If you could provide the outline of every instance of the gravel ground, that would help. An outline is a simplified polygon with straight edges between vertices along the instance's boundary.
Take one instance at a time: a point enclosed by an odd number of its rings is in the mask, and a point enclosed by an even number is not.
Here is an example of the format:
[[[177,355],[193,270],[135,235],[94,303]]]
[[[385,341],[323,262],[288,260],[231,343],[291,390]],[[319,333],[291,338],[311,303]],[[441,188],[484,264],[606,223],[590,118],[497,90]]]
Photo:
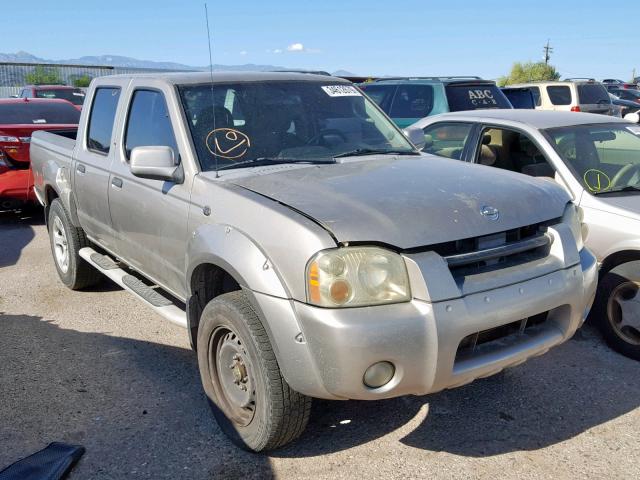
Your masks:
[[[587,324],[571,341],[521,366],[455,390],[424,397],[409,397],[377,402],[316,402],[308,429],[296,443],[269,455],[254,455],[238,450],[227,441],[212,418],[199,382],[195,357],[189,348],[186,333],[160,318],[125,292],[105,280],[98,288],[72,293],[59,282],[51,258],[46,229],[38,219],[0,213],[0,468],[57,440],[83,444],[88,450],[69,478],[76,479],[167,478],[178,479],[263,478],[590,478],[638,478],[640,474],[640,364],[611,352]]]

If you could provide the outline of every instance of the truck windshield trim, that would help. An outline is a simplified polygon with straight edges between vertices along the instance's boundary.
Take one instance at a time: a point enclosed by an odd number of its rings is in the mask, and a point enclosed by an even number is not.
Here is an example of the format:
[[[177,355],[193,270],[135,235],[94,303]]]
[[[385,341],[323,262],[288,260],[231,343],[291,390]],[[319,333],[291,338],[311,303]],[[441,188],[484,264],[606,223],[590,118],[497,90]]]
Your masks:
[[[199,164],[203,171],[232,168],[265,158],[284,158],[305,163],[315,160],[326,160],[354,150],[388,150],[412,153],[417,151],[401,131],[386,116],[378,106],[351,84],[334,82],[328,78],[328,82],[306,81],[231,82],[209,84],[179,85],[178,91]]]

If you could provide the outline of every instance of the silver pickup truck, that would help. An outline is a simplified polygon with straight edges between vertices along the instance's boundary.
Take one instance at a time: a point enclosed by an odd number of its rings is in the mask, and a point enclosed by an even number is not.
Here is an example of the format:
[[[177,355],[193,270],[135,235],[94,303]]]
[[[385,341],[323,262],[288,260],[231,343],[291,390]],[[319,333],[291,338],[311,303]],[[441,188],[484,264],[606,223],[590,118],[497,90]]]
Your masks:
[[[45,207],[55,266],[62,281],[73,290],[86,287],[106,275],[169,320],[186,328],[197,355],[202,383],[220,427],[240,446],[256,451],[279,447],[300,435],[308,420],[312,398],[374,400],[410,394],[420,395],[459,386],[527,360],[570,338],[586,317],[596,292],[596,258],[583,246],[579,214],[565,190],[550,182],[421,154],[407,138],[425,137],[419,129],[402,134],[376,105],[350,83],[333,77],[286,73],[192,74],[113,76],[92,81],[75,139],[43,131],[33,135],[31,153],[37,196]]]

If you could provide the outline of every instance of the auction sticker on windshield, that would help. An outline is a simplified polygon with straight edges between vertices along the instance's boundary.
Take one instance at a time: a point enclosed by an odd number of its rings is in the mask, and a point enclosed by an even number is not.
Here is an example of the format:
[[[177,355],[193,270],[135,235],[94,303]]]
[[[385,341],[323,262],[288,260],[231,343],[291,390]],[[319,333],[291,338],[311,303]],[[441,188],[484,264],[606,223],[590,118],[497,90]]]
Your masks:
[[[361,96],[361,94],[354,86],[348,85],[331,85],[327,86],[323,86],[321,87],[328,95],[332,97],[355,96]]]

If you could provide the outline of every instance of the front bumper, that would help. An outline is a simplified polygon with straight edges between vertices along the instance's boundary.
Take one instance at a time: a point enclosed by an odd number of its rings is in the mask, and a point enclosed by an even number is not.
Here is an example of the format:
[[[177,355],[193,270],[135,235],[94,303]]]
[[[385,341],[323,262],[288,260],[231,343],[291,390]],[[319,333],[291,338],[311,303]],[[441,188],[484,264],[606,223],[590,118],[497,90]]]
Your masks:
[[[597,277],[597,260],[586,248],[580,252],[580,262],[573,266],[509,285],[463,296],[459,298],[431,303],[415,299],[408,303],[352,309],[323,309],[298,302],[255,294],[258,306],[266,318],[274,319],[269,328],[283,374],[292,388],[308,395],[322,398],[371,400],[411,394],[421,395],[463,385],[475,379],[492,375],[507,367],[519,364],[534,356],[542,354],[571,337],[584,321],[595,296]],[[516,322],[548,311],[546,321],[527,330],[485,343],[464,356],[457,353],[461,342],[470,335]],[[373,389],[363,383],[364,372],[370,365],[382,361],[393,362],[396,372],[391,381],[382,387]]]

